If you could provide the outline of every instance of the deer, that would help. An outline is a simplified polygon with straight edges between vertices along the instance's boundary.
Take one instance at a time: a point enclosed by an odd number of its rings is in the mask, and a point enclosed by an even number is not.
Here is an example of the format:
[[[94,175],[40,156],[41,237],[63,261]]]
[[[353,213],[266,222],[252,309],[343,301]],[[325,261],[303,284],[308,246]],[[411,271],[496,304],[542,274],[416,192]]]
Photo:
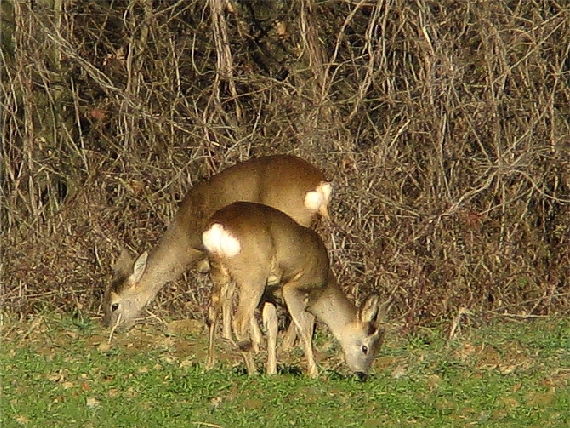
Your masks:
[[[210,323],[214,322],[220,309],[218,296],[229,282],[235,282],[238,295],[238,303],[233,319],[233,331],[249,375],[256,373],[252,350],[250,322],[256,308],[260,307],[267,336],[267,374],[277,374],[276,351],[277,321],[275,304],[284,303],[299,333],[307,363],[307,373],[314,378],[319,375],[312,349],[312,337],[315,318],[327,325],[342,347],[346,363],[352,371],[362,376],[367,373],[383,342],[384,330],[379,327],[381,311],[379,295],[373,293],[358,308],[343,292],[330,268],[327,249],[319,235],[313,230],[300,224],[283,212],[269,206],[253,202],[235,202],[216,211],[210,219],[203,233],[203,244],[209,255],[213,288],[212,306]],[[213,360],[213,347],[208,348],[208,362]]]
[[[117,329],[127,330],[133,326],[142,309],[152,301],[165,284],[176,279],[193,266],[197,266],[199,271],[205,272],[209,270],[207,255],[202,244],[202,232],[211,215],[217,210],[233,202],[240,201],[259,202],[273,207],[284,212],[300,224],[308,227],[316,217],[328,218],[328,205],[332,187],[319,169],[301,158],[290,155],[274,155],[255,158],[236,164],[201,182],[190,189],[182,201],[176,214],[169,227],[151,251],[143,253],[134,261],[125,249],[113,267],[114,277],[104,294],[103,303],[104,316],[103,323],[108,327],[112,327],[111,334]],[[217,294],[223,309],[223,338],[231,339],[231,311],[233,287],[229,284]],[[212,325],[209,333],[213,341]]]

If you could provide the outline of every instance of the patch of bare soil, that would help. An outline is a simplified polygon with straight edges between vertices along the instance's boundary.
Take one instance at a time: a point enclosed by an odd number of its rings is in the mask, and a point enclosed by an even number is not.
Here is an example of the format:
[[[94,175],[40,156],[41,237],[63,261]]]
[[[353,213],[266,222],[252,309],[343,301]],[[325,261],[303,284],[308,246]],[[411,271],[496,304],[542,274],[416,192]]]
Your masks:
[[[497,370],[503,374],[509,374],[517,370],[527,370],[535,366],[535,361],[529,353],[529,350],[521,345],[519,341],[509,341],[499,348],[490,344],[477,345],[467,342],[456,352],[456,356],[463,361],[468,361],[478,369],[487,370]]]
[[[68,321],[55,321],[40,315],[30,321],[9,323],[2,328],[2,340],[4,349],[10,348],[25,347],[33,349],[42,354],[52,355],[59,350],[74,346],[75,348],[80,343],[88,349],[96,349],[104,353],[120,350],[128,355],[147,352],[160,351],[167,353],[173,357],[182,359],[194,355],[198,361],[205,356],[207,345],[206,327],[201,322],[191,319],[174,321],[163,326],[148,324],[139,324],[127,332],[120,334],[115,333],[110,338],[110,330],[102,327],[97,320],[93,321],[89,328],[82,329]]]

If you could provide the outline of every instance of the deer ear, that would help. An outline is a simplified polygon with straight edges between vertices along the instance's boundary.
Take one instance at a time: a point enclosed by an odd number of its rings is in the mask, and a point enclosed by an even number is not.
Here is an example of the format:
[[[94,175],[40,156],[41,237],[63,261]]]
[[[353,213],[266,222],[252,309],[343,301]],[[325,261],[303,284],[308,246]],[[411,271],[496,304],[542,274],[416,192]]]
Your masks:
[[[386,301],[382,303],[379,307],[377,318],[377,323],[382,323],[386,322],[388,314],[392,307],[393,299],[392,294]]]
[[[112,269],[115,275],[118,276],[128,277],[130,275],[134,261],[129,252],[125,249],[123,249],[114,264],[113,263]]]
[[[377,324],[377,318],[379,311],[379,296],[374,294],[367,298],[367,300],[362,304],[360,312],[360,322],[364,323],[368,323]]]
[[[130,277],[130,279],[135,287],[138,282],[139,282],[146,268],[148,254],[149,253],[145,252],[144,253],[140,255],[138,259],[135,261],[133,271]]]

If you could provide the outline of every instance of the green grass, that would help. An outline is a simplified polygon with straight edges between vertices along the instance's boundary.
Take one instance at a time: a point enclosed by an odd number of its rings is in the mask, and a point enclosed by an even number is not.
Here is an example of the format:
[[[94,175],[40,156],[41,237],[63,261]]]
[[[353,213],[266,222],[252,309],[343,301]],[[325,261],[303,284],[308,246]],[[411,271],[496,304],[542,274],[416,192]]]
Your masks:
[[[165,334],[152,327],[146,326],[120,339],[115,347],[109,350],[98,346],[106,340],[97,323],[47,317],[33,323],[3,325],[2,350],[2,427],[213,427],[286,427],[379,427],[462,427],[466,426],[505,427],[570,427],[570,323],[567,319],[522,323],[499,323],[481,330],[468,330],[457,340],[447,344],[436,332],[400,339],[392,337],[383,349],[373,376],[364,382],[344,373],[324,369],[319,379],[313,380],[303,375],[245,376],[235,366],[240,360],[229,357],[214,371],[204,371],[202,366],[206,335],[198,331],[181,334]],[[291,364],[304,364],[302,359]]]

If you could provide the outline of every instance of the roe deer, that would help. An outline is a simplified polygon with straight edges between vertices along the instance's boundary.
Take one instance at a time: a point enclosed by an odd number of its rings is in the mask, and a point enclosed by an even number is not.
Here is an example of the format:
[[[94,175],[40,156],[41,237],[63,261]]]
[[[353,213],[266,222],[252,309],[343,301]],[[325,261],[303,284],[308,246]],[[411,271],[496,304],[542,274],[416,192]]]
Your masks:
[[[263,302],[262,313],[268,336],[268,361],[266,370],[268,374],[276,374],[276,316],[274,304],[282,298],[300,335],[305,355],[308,361],[308,374],[315,378],[318,373],[312,350],[311,340],[315,317],[328,325],[344,351],[345,360],[351,370],[358,373],[367,373],[379,349],[384,335],[378,326],[380,308],[378,295],[372,295],[359,309],[346,297],[330,271],[328,253],[319,235],[314,231],[297,223],[283,212],[259,203],[236,202],[217,211],[210,220],[203,234],[203,243],[209,254],[214,294],[219,294],[227,282],[236,281],[239,299],[233,323],[234,332],[249,374],[256,373],[247,329],[256,308]],[[213,295],[211,315],[215,318],[219,312],[218,297]],[[208,349],[208,364],[213,360],[213,347]],[[278,278],[279,282],[268,282],[268,278]]]
[[[189,190],[170,226],[158,243],[149,253],[144,253],[134,262],[125,251],[114,266],[115,279],[105,292],[104,301],[104,322],[106,326],[130,328],[144,306],[148,304],[166,283],[176,279],[196,262],[208,262],[202,243],[202,233],[209,218],[216,210],[236,201],[249,201],[262,203],[283,211],[301,224],[308,226],[316,215],[328,216],[327,208],[332,186],[326,181],[322,172],[306,161],[292,155],[277,155],[251,159],[228,168],[207,180],[198,184]],[[223,307],[224,323],[224,336],[231,336],[230,319],[232,290],[229,286],[217,294],[225,299],[221,302]]]

